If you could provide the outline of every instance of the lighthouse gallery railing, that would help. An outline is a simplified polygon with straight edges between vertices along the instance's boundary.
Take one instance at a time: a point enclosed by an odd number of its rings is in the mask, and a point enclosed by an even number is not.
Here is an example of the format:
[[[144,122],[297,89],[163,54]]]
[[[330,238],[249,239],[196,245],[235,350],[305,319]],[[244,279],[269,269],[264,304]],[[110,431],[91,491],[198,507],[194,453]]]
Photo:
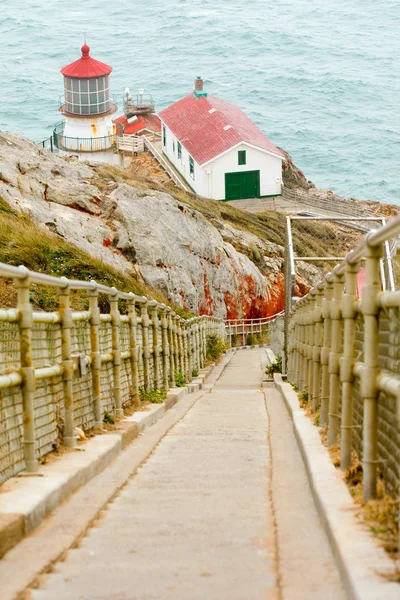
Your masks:
[[[87,138],[64,136],[64,123],[60,123],[53,129],[53,143],[58,149],[69,152],[96,152],[108,150],[116,145],[116,134],[114,134],[107,136]]]

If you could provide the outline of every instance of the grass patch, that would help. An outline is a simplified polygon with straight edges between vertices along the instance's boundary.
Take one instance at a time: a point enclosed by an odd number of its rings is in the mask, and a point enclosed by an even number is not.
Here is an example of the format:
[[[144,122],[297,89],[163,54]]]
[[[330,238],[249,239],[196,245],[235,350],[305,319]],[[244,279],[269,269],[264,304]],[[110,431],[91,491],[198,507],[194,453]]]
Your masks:
[[[13,211],[0,196],[0,262],[16,266],[23,265],[34,271],[50,274],[58,277],[65,276],[71,279],[88,281],[94,280],[101,284],[124,291],[151,297],[176,309],[168,299],[130,274],[125,274],[82,250],[32,221],[29,217]],[[50,311],[56,310],[58,305],[57,290],[48,286],[41,286],[33,284],[31,288],[31,299],[35,307]],[[16,292],[10,280],[0,278],[0,299],[2,307],[12,307],[16,305]],[[76,291],[71,294],[72,307],[78,310],[88,309],[88,301],[85,292]],[[108,299],[101,294],[100,299],[101,310],[108,312]],[[180,316],[188,316],[183,309],[178,309]]]
[[[115,423],[115,419],[109,412],[105,411],[103,415],[103,421],[105,424],[114,425]]]
[[[160,404],[164,402],[167,396],[167,391],[162,389],[151,389],[147,390],[143,388],[140,388],[139,393],[139,397],[142,402],[150,402],[156,404]]]
[[[276,357],[276,361],[272,363],[266,367],[266,374],[272,375],[274,373],[282,373],[282,357],[283,356],[279,355]]]
[[[181,372],[177,372],[176,374],[175,372],[174,382],[175,380],[175,386],[178,387],[185,387],[186,383],[186,380],[184,376]]]
[[[208,361],[218,361],[222,356],[226,352],[227,348],[226,344],[217,336],[212,334],[207,336],[207,343],[206,356]]]

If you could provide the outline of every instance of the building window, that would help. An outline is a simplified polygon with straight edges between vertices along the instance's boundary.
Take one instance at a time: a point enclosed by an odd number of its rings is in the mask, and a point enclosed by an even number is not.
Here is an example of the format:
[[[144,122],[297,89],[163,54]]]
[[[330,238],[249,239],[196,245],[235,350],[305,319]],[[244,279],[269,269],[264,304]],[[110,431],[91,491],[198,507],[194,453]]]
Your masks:
[[[165,148],[166,144],[166,128],[164,124],[163,126],[163,145]]]
[[[189,157],[189,169],[190,175],[194,180],[195,176],[194,163],[194,159],[191,157]]]
[[[240,151],[238,151],[238,164],[241,165],[246,165],[246,151],[242,150]]]
[[[178,142],[177,145],[178,159],[182,160],[182,147],[180,142]]]
[[[172,146],[173,144],[173,152],[175,155],[175,142],[174,140]]]

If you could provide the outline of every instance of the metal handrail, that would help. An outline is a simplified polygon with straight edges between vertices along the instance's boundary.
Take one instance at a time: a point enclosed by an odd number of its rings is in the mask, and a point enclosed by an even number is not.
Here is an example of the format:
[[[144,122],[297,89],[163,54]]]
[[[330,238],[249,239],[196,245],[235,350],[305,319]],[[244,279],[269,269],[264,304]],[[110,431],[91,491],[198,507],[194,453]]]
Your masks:
[[[161,165],[175,183],[186,191],[190,193],[192,192],[186,184],[184,184],[182,180],[178,176],[172,168],[157,149],[155,145],[145,136],[143,136],[144,140],[145,146],[153,155]]]

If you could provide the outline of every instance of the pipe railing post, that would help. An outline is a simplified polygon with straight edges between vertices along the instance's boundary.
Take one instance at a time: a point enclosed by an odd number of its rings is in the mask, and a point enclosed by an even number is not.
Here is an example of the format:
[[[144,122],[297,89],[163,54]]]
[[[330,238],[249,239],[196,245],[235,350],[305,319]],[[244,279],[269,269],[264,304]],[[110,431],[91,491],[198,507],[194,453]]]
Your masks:
[[[136,406],[140,405],[139,396],[139,349],[137,345],[137,317],[135,300],[133,295],[132,299],[128,301],[127,305],[128,307],[130,351],[130,365],[131,369],[130,378],[130,396],[132,404]]]
[[[14,282],[18,293],[18,302],[20,349],[21,374],[22,378],[21,388],[23,404],[24,451],[25,467],[28,473],[34,473],[38,471],[38,460],[36,459],[35,444],[34,392],[36,388],[35,375],[35,371],[33,363],[32,344],[33,312],[32,305],[30,302],[30,282],[28,276],[23,279],[19,279]],[[26,270],[23,266],[20,268]]]
[[[162,386],[164,390],[168,390],[169,386],[169,353],[168,330],[168,326],[167,307],[163,307],[160,309],[161,317],[162,339]]]
[[[328,365],[330,377],[329,382],[330,387],[329,400],[328,439],[329,446],[333,446],[337,442],[340,428],[340,416],[339,411],[340,391],[340,355],[342,343],[342,309],[343,279],[343,275],[337,275],[334,271],[333,276],[333,298],[331,302],[331,351],[329,355],[329,365]]]
[[[379,313],[378,296],[380,292],[380,259],[382,255],[382,247],[372,248],[367,245],[366,258],[366,278],[361,301],[361,310],[364,317],[364,366],[361,377],[361,394],[363,401],[364,416],[363,423],[363,479],[364,499],[368,500],[376,497],[378,452],[377,441],[377,429],[378,424],[377,413],[378,392],[377,381],[379,370]]]
[[[186,382],[189,382],[189,339],[188,335],[189,327],[189,323],[185,320],[181,325],[181,339],[180,337],[182,348],[182,352],[181,359],[182,357],[181,368],[181,372],[185,378]]]
[[[147,392],[150,388],[150,370],[149,366],[150,358],[149,335],[149,322],[148,305],[148,301],[144,302],[146,303],[141,304],[141,316],[142,334],[143,344],[142,348],[143,356],[143,370],[144,388]]]
[[[112,336],[113,373],[113,391],[115,410],[115,414],[118,416],[123,416],[121,385],[121,362],[120,339],[120,327],[121,321],[118,303],[119,302],[117,289],[113,288],[113,294],[109,295]]]
[[[324,298],[322,304],[323,330],[323,345],[321,349],[321,393],[320,402],[321,406],[320,415],[320,425],[325,427],[328,423],[329,415],[330,376],[329,371],[329,355],[331,347],[332,332],[331,315],[331,304],[333,296],[333,283],[331,275],[327,275],[324,291]]]
[[[314,403],[313,395],[314,389],[314,364],[313,360],[314,342],[314,321],[316,292],[315,288],[312,288],[309,294],[309,302],[307,319],[308,325],[307,327],[308,331],[308,346],[307,350],[308,364],[308,384],[309,402],[309,406],[313,407]]]
[[[91,372],[92,388],[94,420],[94,428],[103,429],[102,401],[101,392],[101,360],[100,337],[100,311],[98,303],[98,289],[94,287],[88,291],[90,318],[89,322],[90,330],[90,343],[91,349],[90,353],[91,359]]]
[[[174,353],[174,371],[176,375],[180,370],[180,350],[178,330],[178,321],[180,317],[175,314],[172,316],[173,322],[173,336],[175,352]],[[175,379],[174,384],[175,386]]]
[[[300,370],[299,389],[302,393],[306,389],[305,385],[307,380],[306,367],[307,369],[306,352],[306,332],[305,319],[306,315],[305,310],[306,308],[307,298],[301,299],[300,311],[300,346],[301,350],[300,355]]]
[[[320,408],[321,375],[321,362],[322,330],[322,312],[323,290],[320,285],[316,289],[315,305],[314,312],[314,336],[313,359],[313,383],[312,406],[314,412]]]
[[[158,309],[156,301],[150,301],[149,304],[151,320],[152,329],[153,361],[153,388],[157,390],[160,388],[160,349],[159,330]]]
[[[174,332],[173,333],[174,328],[173,316],[171,313],[171,309],[167,306],[168,331],[169,353],[169,387],[173,387],[175,384],[175,355]]]
[[[353,371],[355,360],[355,341],[357,309],[357,275],[359,268],[359,264],[354,265],[347,263],[345,271],[345,293],[343,294],[342,313],[344,322],[343,329],[343,353],[340,363],[340,379],[342,388],[341,429],[341,461],[340,465],[342,470],[347,470],[351,465],[352,450],[353,418],[353,388],[354,376]]]
[[[59,312],[61,323],[62,353],[63,375],[64,415],[65,415],[64,424],[64,431],[63,442],[66,447],[76,447],[76,437],[74,431],[73,396],[73,381],[74,367],[72,357],[72,348],[71,331],[73,327],[72,311],[70,305],[70,290],[68,286],[68,281],[66,278],[66,287],[59,290]]]
[[[183,318],[178,318],[177,322],[178,334],[179,361],[179,370],[185,377],[185,347],[184,343],[185,321]]]

